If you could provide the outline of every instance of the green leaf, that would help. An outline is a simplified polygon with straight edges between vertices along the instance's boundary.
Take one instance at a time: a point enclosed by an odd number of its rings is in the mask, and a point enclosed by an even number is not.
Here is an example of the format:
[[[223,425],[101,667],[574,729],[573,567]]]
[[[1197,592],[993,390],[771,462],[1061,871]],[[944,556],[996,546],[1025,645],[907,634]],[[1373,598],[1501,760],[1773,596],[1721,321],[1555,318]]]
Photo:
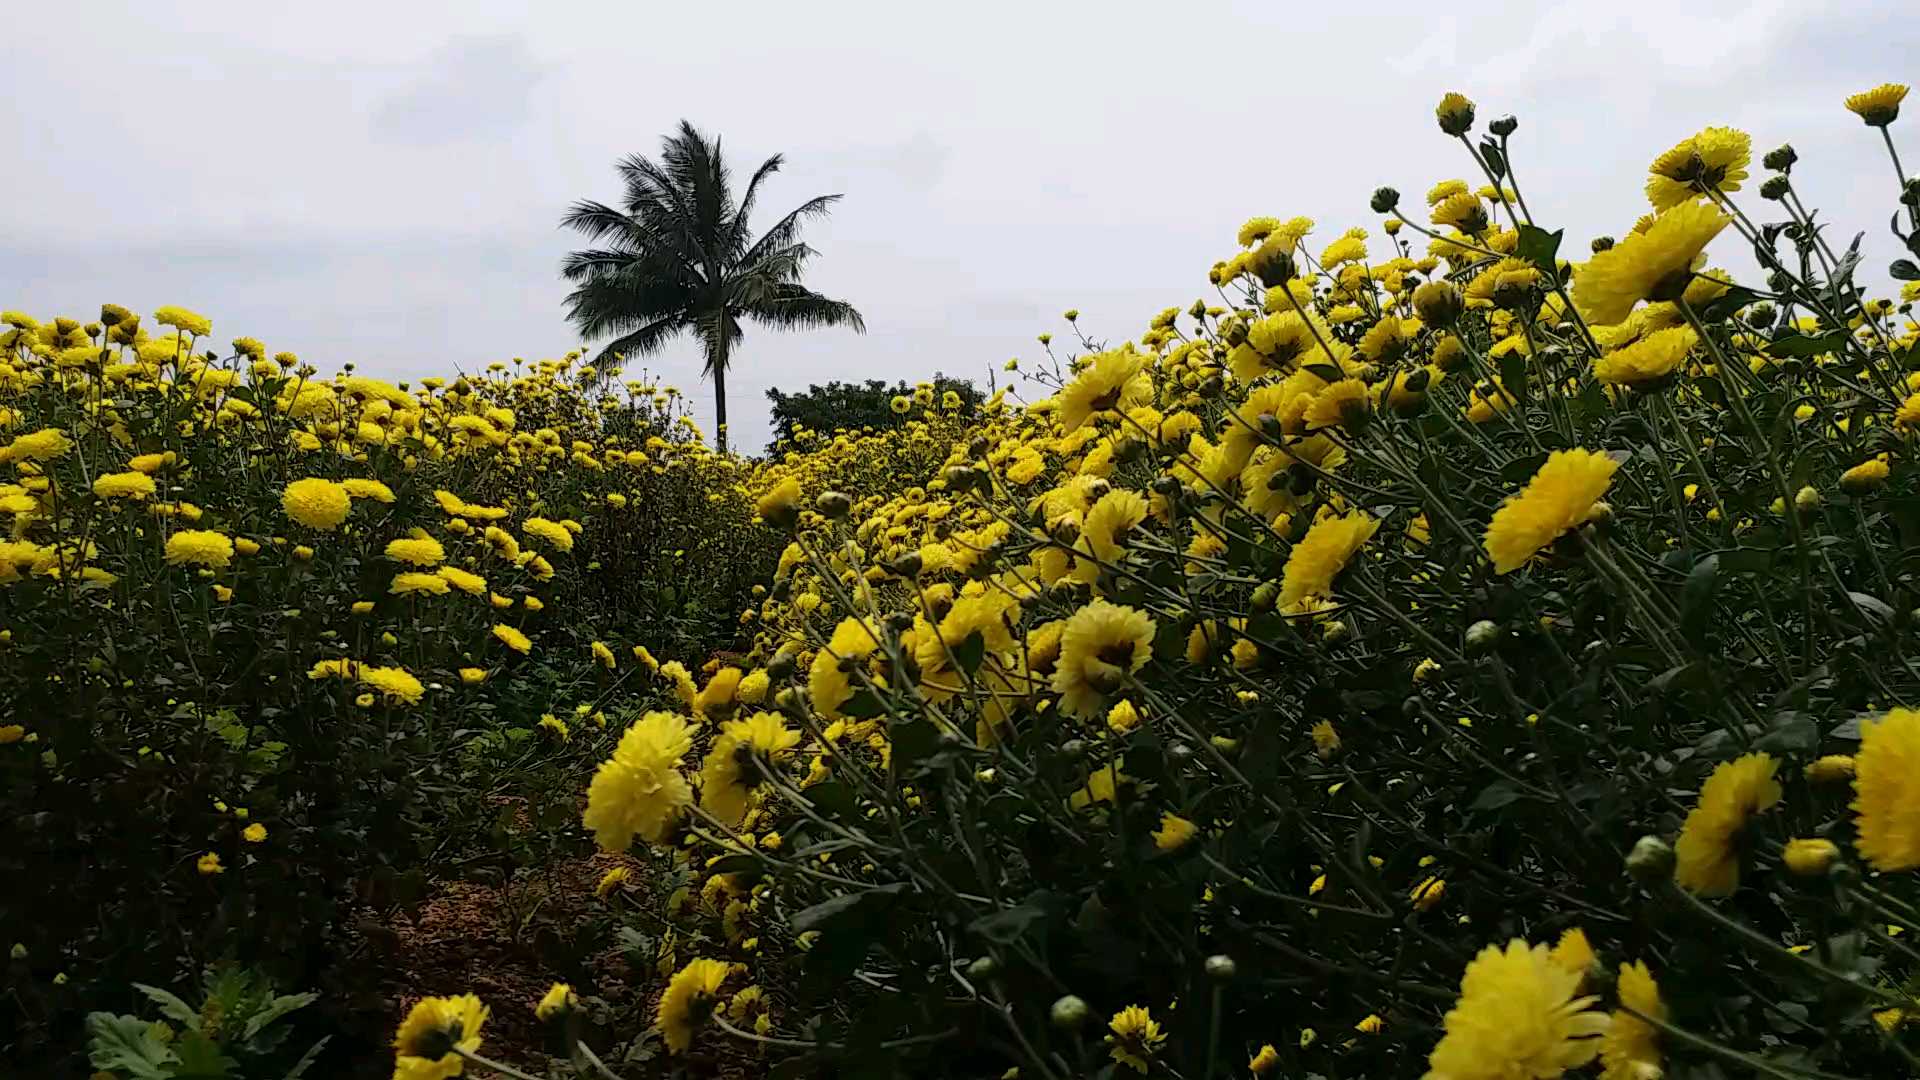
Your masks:
[[[866,914],[888,906],[906,887],[904,883],[893,883],[827,899],[795,913],[788,921],[793,933],[798,934],[813,930],[827,930],[857,914]]]
[[[1843,328],[1818,335],[1791,334],[1778,339],[1767,346],[1765,350],[1771,356],[1783,358],[1805,358],[1836,352],[1843,348],[1848,338],[1848,333]]]
[[[1042,900],[1051,897],[1044,890],[1015,907],[998,911],[975,920],[969,925],[969,929],[995,944],[1008,945],[1025,935],[1034,923],[1046,918],[1048,913],[1045,907],[1035,901],[1036,896]]]
[[[141,983],[134,983],[132,987],[159,1005],[162,1015],[192,1027],[198,1028],[200,1018],[199,1011],[170,991]]]
[[[1790,752],[1807,752],[1816,748],[1821,740],[1818,725],[1807,714],[1796,712],[1783,712],[1777,716],[1771,729],[1753,744],[1757,749]]]
[[[174,1044],[180,1064],[173,1074],[183,1080],[222,1080],[233,1075],[239,1063],[224,1053],[218,1044],[199,1030],[187,1030]]]
[[[958,645],[951,647],[955,663],[964,671],[970,675],[977,671],[984,657],[985,643],[982,633],[969,633]]]
[[[877,696],[870,690],[862,689],[839,708],[843,715],[855,719],[869,719],[881,715],[884,710]]]
[[[170,1048],[153,1037],[146,1022],[136,1017],[98,1012],[89,1014],[86,1023],[89,1036],[88,1060],[96,1069],[125,1072],[134,1080],[168,1080],[174,1073],[166,1067],[178,1063],[179,1059]]]
[[[1507,780],[1498,780],[1488,785],[1468,808],[1473,812],[1498,810],[1520,799],[1520,794]]]
[[[763,868],[763,860],[756,856],[742,853],[735,853],[718,859],[706,869],[712,875],[757,872]]]
[[[806,796],[818,811],[828,818],[846,821],[854,819],[858,812],[856,800],[850,787],[841,781],[824,781],[806,789]]]
[[[1527,357],[1515,352],[1509,352],[1498,359],[1500,381],[1502,388],[1518,402],[1525,402],[1527,395]],[[1520,422],[1524,423],[1523,417]]]
[[[1736,285],[1709,303],[1700,313],[1700,317],[1703,322],[1713,323],[1725,320],[1737,312],[1760,298],[1759,294],[1740,286]]]
[[[1897,280],[1906,281],[1915,281],[1920,280],[1920,265],[1916,265],[1913,261],[1905,259],[1893,260],[1889,267],[1889,274]]]
[[[1564,229],[1549,233],[1533,225],[1524,223],[1519,226],[1519,238],[1516,250],[1516,257],[1532,262],[1541,269],[1551,274],[1557,272],[1557,252],[1564,234]]]
[[[1695,563],[1688,573],[1681,595],[1680,614],[1683,631],[1691,638],[1696,640],[1702,636],[1713,608],[1713,599],[1717,587],[1720,562],[1718,555],[1709,555]]]
[[[322,1049],[330,1042],[331,1035],[322,1037],[311,1046],[284,1076],[281,1080],[300,1080],[317,1059]]]

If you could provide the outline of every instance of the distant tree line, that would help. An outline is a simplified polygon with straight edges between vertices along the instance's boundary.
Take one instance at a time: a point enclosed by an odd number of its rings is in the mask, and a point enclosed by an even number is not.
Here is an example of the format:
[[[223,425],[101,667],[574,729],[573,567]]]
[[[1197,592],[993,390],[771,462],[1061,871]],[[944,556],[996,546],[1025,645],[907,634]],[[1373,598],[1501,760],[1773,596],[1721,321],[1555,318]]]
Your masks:
[[[822,385],[809,385],[805,392],[785,393],[774,387],[765,392],[771,403],[772,440],[769,453],[802,428],[829,433],[837,428],[885,430],[903,425],[925,410],[919,404],[903,412],[895,409],[894,398],[912,398],[918,385],[900,381],[892,385],[876,379],[859,383],[835,381]],[[930,381],[934,407],[944,409],[945,395],[950,391],[959,396],[961,415],[974,414],[984,397],[971,381],[936,373]]]

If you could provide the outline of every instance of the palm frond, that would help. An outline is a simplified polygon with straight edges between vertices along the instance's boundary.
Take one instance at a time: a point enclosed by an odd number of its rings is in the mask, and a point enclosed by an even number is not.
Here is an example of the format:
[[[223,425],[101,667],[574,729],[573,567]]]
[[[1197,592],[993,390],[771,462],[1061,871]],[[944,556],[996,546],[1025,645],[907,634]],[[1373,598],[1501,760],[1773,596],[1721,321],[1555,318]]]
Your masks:
[[[863,317],[851,304],[823,296],[797,284],[787,283],[776,287],[773,295],[760,303],[741,309],[742,314],[777,330],[795,330],[845,326],[863,334],[865,330]]]
[[[764,250],[791,245],[797,241],[801,229],[807,220],[817,217],[825,217],[830,214],[832,206],[843,197],[840,193],[814,197],[787,214],[761,235],[741,257],[741,262],[753,262]]]

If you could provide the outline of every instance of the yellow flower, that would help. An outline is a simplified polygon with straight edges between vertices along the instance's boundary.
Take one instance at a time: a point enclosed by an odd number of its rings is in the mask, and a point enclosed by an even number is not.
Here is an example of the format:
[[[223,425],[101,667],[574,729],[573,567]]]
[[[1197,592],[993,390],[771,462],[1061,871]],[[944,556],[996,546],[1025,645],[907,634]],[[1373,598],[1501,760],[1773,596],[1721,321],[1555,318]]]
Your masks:
[[[1153,1020],[1146,1008],[1135,1005],[1127,1007],[1114,1015],[1109,1024],[1110,1033],[1106,1038],[1111,1059],[1118,1064],[1124,1064],[1143,1074],[1148,1071],[1150,1061],[1166,1038],[1157,1021]]]
[[[1140,716],[1137,709],[1130,700],[1122,699],[1109,710],[1107,716],[1107,727],[1116,734],[1125,734],[1136,729],[1140,723]]]
[[[616,667],[617,661],[611,649],[603,642],[597,640],[590,643],[590,651],[595,660],[606,669],[611,670]]]
[[[1410,899],[1415,909],[1422,912],[1428,911],[1437,906],[1445,896],[1446,882],[1438,877],[1429,876],[1416,885],[1410,894]]]
[[[1689,200],[1661,213],[1644,232],[1631,234],[1606,251],[1599,252],[1575,273],[1572,296],[1578,311],[1589,323],[1612,325],[1624,321],[1641,300],[1674,300],[1683,294],[1695,268],[1704,262],[1703,250],[1732,219],[1707,202]]]
[[[1651,165],[1645,192],[1655,211],[1663,211],[1707,193],[1738,191],[1747,175],[1746,168],[1751,159],[1751,137],[1746,133],[1733,128],[1709,127],[1660,155]]]
[[[578,999],[571,987],[565,983],[556,982],[548,990],[537,1005],[535,1010],[536,1018],[542,1021],[549,1020],[578,1006]]]
[[[1076,810],[1083,809],[1101,803],[1109,803],[1115,800],[1121,784],[1131,780],[1115,765],[1108,765],[1089,774],[1087,780],[1070,795],[1069,807]]]
[[[1159,828],[1152,834],[1158,851],[1169,852],[1179,850],[1192,840],[1199,830],[1195,823],[1181,816],[1169,812],[1163,814]]]
[[[1156,624],[1145,613],[1097,599],[1075,612],[1067,621],[1061,636],[1060,656],[1050,682],[1052,689],[1061,695],[1059,707],[1070,714],[1090,719],[1100,716],[1105,707],[1104,697],[1117,691],[1127,675],[1137,671],[1149,660]]]
[[[1847,469],[1842,475],[1840,479],[1841,488],[1851,494],[1861,494],[1876,490],[1884,485],[1890,474],[1890,467],[1887,462],[1878,458],[1873,458]]]
[[[728,825],[737,826],[746,815],[748,796],[763,782],[762,771],[789,754],[800,741],[800,734],[787,728],[778,714],[759,711],[744,720],[727,721],[701,764],[700,806]]]
[[[155,321],[164,326],[174,327],[193,337],[205,337],[211,334],[211,323],[208,318],[183,308],[175,306],[164,306],[155,310],[154,315]]]
[[[436,575],[446,582],[451,587],[473,596],[478,596],[488,593],[488,583],[484,577],[450,565],[442,565],[436,571]]]
[[[98,497],[143,500],[156,493],[156,485],[151,477],[140,471],[104,474],[94,480],[92,491]]]
[[[12,462],[27,461],[43,462],[54,460],[68,453],[74,445],[62,429],[55,428],[45,428],[18,436],[10,443],[1,457]]]
[[[1332,383],[1311,397],[1302,416],[1308,431],[1316,431],[1332,427],[1354,430],[1363,422],[1371,410],[1372,404],[1367,386],[1359,379],[1348,378]]]
[[[1436,118],[1441,129],[1445,134],[1456,137],[1463,136],[1473,125],[1475,114],[1475,105],[1471,100],[1456,92],[1447,92],[1436,107]]]
[[[1824,874],[1839,857],[1839,849],[1833,842],[1820,838],[1797,838],[1789,841],[1784,847],[1782,855],[1783,861],[1792,872],[1800,876],[1813,877]]]
[[[825,647],[816,654],[809,670],[809,690],[814,706],[825,718],[832,719],[838,717],[840,708],[855,696],[855,689],[848,675],[879,648],[878,637],[870,627],[859,619],[847,618],[838,624]]]
[[[689,1049],[698,1030],[707,1020],[718,1002],[718,994],[725,981],[733,972],[733,965],[719,960],[695,958],[673,975],[660,1000],[657,1010],[657,1021],[671,1054],[682,1053]]]
[[[1855,798],[1850,807],[1856,812],[1857,850],[1876,869],[1889,872],[1920,868],[1920,711],[1897,707],[1878,720],[1865,720],[1861,726],[1861,746],[1855,757]]]
[[[524,655],[530,652],[532,645],[531,639],[525,634],[516,628],[502,624],[495,624],[491,631],[494,637],[509,648]]]
[[[570,731],[567,724],[551,713],[542,715],[538,723],[538,727],[554,732],[556,736],[564,742],[570,741]]]
[[[249,825],[242,832],[243,839],[250,843],[261,843],[266,840],[268,833],[264,825],[257,822]]]
[[[436,566],[445,560],[445,549],[436,539],[423,534],[415,537],[394,539],[385,546],[386,558],[412,565],[424,567]]]
[[[1306,601],[1323,598],[1331,594],[1334,580],[1377,529],[1379,521],[1359,510],[1345,515],[1327,517],[1315,523],[1302,540],[1294,546],[1284,567],[1278,603],[1282,611],[1297,609]]]
[[[692,729],[685,718],[672,713],[651,710],[626,730],[611,757],[599,766],[588,789],[588,804],[583,816],[583,825],[594,832],[597,843],[605,851],[625,851],[637,834],[651,843],[663,843],[678,820],[681,810],[692,802],[692,790],[679,771],[682,759],[692,748]]]
[[[0,745],[10,745],[21,741],[27,733],[25,726],[18,724],[9,724],[0,727]]]
[[[209,852],[201,855],[196,862],[196,869],[201,875],[208,876],[216,875],[224,872],[224,868],[219,857],[216,853]]]
[[[1596,961],[1596,955],[1583,930],[1576,927],[1565,930],[1549,954],[1552,961],[1565,970],[1584,977]]]
[[[1317,755],[1324,760],[1332,757],[1341,748],[1341,738],[1331,721],[1323,720],[1313,725],[1309,734],[1314,744]]]
[[[242,555],[250,556],[258,554],[261,549],[257,541],[242,537],[232,540],[233,547],[236,552]]]
[[[166,452],[138,455],[128,461],[129,468],[142,473],[153,474],[174,464],[177,460],[177,454],[171,450]]]
[[[1634,962],[1620,965],[1617,987],[1620,1008],[1614,1011],[1600,1049],[1604,1080],[1649,1080],[1663,1075],[1658,1041],[1660,1032],[1647,1019],[1665,1023],[1667,1012],[1654,979],[1644,963]]]
[[[1151,381],[1141,373],[1147,357],[1128,346],[1097,354],[1090,358],[1077,377],[1055,396],[1062,431],[1071,433],[1090,420],[1112,412],[1123,413],[1134,406],[1151,403],[1152,394]]]
[[[394,575],[390,583],[389,593],[399,595],[412,595],[416,594],[445,595],[449,590],[449,585],[446,579],[437,574],[421,572],[404,572]]]
[[[458,673],[463,684],[474,685],[485,682],[487,677],[487,670],[476,667],[464,667],[459,669]]]
[[[340,482],[351,498],[369,498],[384,504],[392,504],[395,500],[394,494],[386,484],[375,480],[360,478],[349,478]]]
[[[442,1080],[463,1074],[464,1061],[454,1049],[469,1053],[477,1052],[482,1042],[480,1031],[488,1016],[488,1009],[475,995],[466,994],[453,997],[427,997],[414,1005],[398,1029],[394,1042],[396,1057],[395,1077],[399,1080]]]
[[[1611,385],[1642,386],[1665,378],[1681,366],[1699,337],[1691,327],[1679,326],[1658,331],[1607,354],[1594,363],[1594,374],[1600,381]]]
[[[192,565],[220,569],[229,566],[235,547],[233,541],[223,534],[212,530],[182,530],[169,537],[165,545],[165,561],[170,565]]]
[[[756,503],[756,510],[761,520],[777,528],[788,529],[797,521],[802,493],[798,480],[789,475],[760,497]]]
[[[1248,1063],[1249,1070],[1256,1076],[1264,1076],[1272,1072],[1279,1065],[1279,1056],[1275,1047],[1271,1044],[1263,1044]]]
[[[1495,513],[1485,535],[1485,547],[1499,575],[1517,569],[1564,533],[1584,523],[1600,496],[1606,491],[1619,464],[1607,455],[1583,449],[1554,451],[1522,492],[1508,499]]]
[[[631,879],[631,870],[624,866],[617,866],[605,872],[595,889],[595,896],[604,898],[623,885]]]
[[[574,544],[573,533],[560,523],[541,517],[530,517],[522,525],[522,530],[530,536],[542,541],[555,550],[563,553],[572,551]]]
[[[1899,108],[1910,87],[1903,84],[1886,83],[1864,92],[1851,95],[1845,99],[1845,107],[1860,117],[1866,125],[1885,128],[1898,118]]]
[[[376,667],[362,665],[357,672],[359,682],[367,688],[378,693],[387,700],[407,704],[417,704],[424,696],[424,686],[414,675],[398,667]]]
[[[307,478],[292,482],[283,491],[282,506],[288,517],[300,524],[321,531],[331,531],[345,521],[351,509],[351,499],[344,485],[320,478]]]
[[[1376,1014],[1370,1014],[1355,1024],[1354,1031],[1364,1034],[1377,1034],[1384,1030],[1385,1024],[1384,1019]],[[1302,1047],[1309,1045],[1312,1040],[1308,1038],[1308,1032],[1303,1030],[1302,1039]]]
[[[1805,775],[1808,780],[1815,783],[1829,783],[1851,779],[1855,776],[1856,768],[1855,760],[1851,755],[1823,755],[1805,768]]]
[[[1775,775],[1779,763],[1766,753],[1751,753],[1719,765],[1702,785],[1695,808],[1687,815],[1675,848],[1675,882],[1693,892],[1706,896],[1726,896],[1737,888],[1740,870],[1734,841],[1753,815],[1771,807],[1781,799],[1782,789]]]
[[[1489,945],[1470,963],[1462,979],[1460,997],[1442,1021],[1446,1033],[1431,1054],[1425,1080],[1507,1080],[1557,1077],[1592,1060],[1600,1050],[1598,1037],[1608,1030],[1608,1016],[1587,1008],[1596,999],[1576,996],[1581,977],[1553,963],[1546,945],[1531,946],[1516,937],[1504,947]]]

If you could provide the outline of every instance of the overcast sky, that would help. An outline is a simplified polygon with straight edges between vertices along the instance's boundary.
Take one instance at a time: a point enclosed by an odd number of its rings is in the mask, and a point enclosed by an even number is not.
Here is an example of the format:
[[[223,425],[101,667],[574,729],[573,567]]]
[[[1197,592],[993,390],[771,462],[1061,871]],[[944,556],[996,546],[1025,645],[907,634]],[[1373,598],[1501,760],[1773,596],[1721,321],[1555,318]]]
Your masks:
[[[562,353],[577,342],[563,321],[557,263],[574,242],[555,222],[573,198],[618,199],[613,162],[629,152],[651,153],[682,117],[720,136],[741,177],[768,154],[788,156],[760,204],[768,216],[825,191],[846,194],[831,220],[812,229],[812,287],[860,306],[869,332],[752,333],[728,382],[737,444],[756,449],[766,438],[764,389],[846,377],[984,376],[1078,306],[1090,331],[1117,341],[1137,334],[1153,311],[1207,294],[1205,273],[1251,214],[1315,217],[1315,249],[1351,224],[1376,225],[1366,197],[1383,182],[1417,199],[1435,179],[1466,175],[1467,158],[1435,129],[1431,106],[1448,89],[1474,97],[1482,118],[1518,113],[1517,172],[1537,218],[1568,228],[1567,254],[1638,216],[1646,162],[1707,123],[1750,130],[1758,153],[1789,140],[1802,154],[1795,180],[1851,234],[1865,228],[1874,267],[1898,253],[1885,229],[1895,178],[1876,137],[1839,107],[1846,92],[1920,76],[1916,1],[1823,3],[1780,0],[1438,4],[1142,3],[751,3],[262,3],[258,1],[15,4],[0,34],[0,306],[88,317],[106,300],[144,311],[175,302],[212,316],[220,340],[250,334],[331,370],[345,361],[396,379]],[[650,362],[712,413],[690,341]],[[1920,165],[1920,115],[1895,126]]]

